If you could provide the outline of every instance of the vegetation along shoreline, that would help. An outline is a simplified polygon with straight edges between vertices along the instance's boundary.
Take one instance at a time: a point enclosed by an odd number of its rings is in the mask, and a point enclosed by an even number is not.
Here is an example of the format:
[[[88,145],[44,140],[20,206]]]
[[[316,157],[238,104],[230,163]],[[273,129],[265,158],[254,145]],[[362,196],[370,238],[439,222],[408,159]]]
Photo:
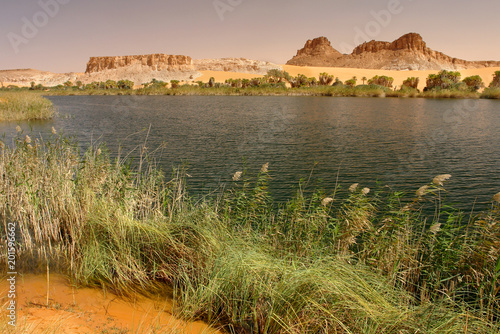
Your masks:
[[[134,88],[135,83],[128,80],[97,82],[86,84],[79,82],[74,83],[69,81],[64,84],[53,87],[46,87],[32,83],[31,87],[19,87],[11,85],[1,88],[0,92],[31,91],[42,92],[46,95],[239,95],[250,96],[254,95],[313,96],[376,97],[449,98],[475,98],[500,99],[500,71],[496,71],[491,82],[487,86],[478,74],[461,79],[460,72],[443,70],[436,74],[430,74],[426,80],[426,85],[422,92],[418,88],[420,78],[408,77],[399,88],[393,86],[394,78],[385,75],[369,78],[365,77],[359,78],[355,76],[344,82],[325,72],[316,77],[308,77],[304,75],[290,76],[286,71],[276,70],[270,70],[265,76],[251,79],[228,79],[223,82],[216,82],[213,77],[207,82],[197,81],[195,84],[176,80],[166,82],[153,79],[150,83],[141,83],[140,88]]]

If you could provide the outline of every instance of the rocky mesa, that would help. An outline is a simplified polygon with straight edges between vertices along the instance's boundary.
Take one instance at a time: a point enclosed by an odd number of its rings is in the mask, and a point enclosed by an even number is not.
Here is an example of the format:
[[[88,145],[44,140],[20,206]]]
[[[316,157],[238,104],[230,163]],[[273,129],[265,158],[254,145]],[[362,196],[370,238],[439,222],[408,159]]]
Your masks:
[[[500,62],[496,61],[468,61],[451,57],[440,52],[428,48],[421,35],[417,33],[408,33],[392,42],[378,41],[373,40],[362,44],[356,47],[351,54],[342,54],[333,48],[330,43],[325,37],[321,37],[307,41],[303,49],[299,50],[296,56],[287,62],[287,65],[306,66],[363,68],[370,69],[399,70],[439,70],[443,69],[452,70],[469,69],[500,66]]]
[[[194,68],[192,57],[181,55],[155,54],[149,54],[145,55],[115,56],[95,57],[91,57],[86,65],[85,77],[79,79],[85,83],[91,81],[122,80],[129,80],[139,84],[151,81],[153,79],[165,81],[174,80],[191,80],[202,75]]]
[[[188,56],[178,55],[156,54],[151,54],[147,55],[122,56],[102,57],[91,57],[87,65],[85,73],[89,74],[103,71],[116,69],[133,66],[142,66],[154,71],[161,71],[166,70],[170,71],[185,70],[190,71],[194,70],[192,58]]]

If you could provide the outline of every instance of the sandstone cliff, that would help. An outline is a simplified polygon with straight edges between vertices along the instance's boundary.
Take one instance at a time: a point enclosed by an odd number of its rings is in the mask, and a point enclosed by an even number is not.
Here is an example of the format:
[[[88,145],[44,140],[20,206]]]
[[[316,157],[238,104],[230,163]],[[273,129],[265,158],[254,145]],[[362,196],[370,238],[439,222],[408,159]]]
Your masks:
[[[495,67],[500,67],[500,62],[494,61],[468,61],[450,57],[441,52],[435,51],[427,47],[422,37],[416,33],[409,33],[392,42],[372,41],[364,43],[356,47],[350,55],[339,55],[327,49],[323,52],[317,52],[318,49],[309,40],[303,50],[299,50],[298,54],[287,63],[287,65],[345,67],[375,69],[400,70],[438,70],[442,69],[455,70],[474,68]],[[329,41],[325,41],[321,38],[321,45],[329,45]]]
[[[202,75],[194,69],[192,57],[181,55],[153,54],[147,55],[118,56],[104,57],[91,57],[86,68],[86,77],[79,79],[85,83],[93,81],[120,80],[124,79],[133,81],[138,85],[155,79],[164,81],[177,80],[191,80]]]
[[[151,70],[155,71],[170,70],[193,70],[193,62],[190,56],[158,54],[150,54],[148,55],[120,56],[108,57],[91,57],[87,64],[86,73],[92,73],[132,66],[137,65],[147,67]]]

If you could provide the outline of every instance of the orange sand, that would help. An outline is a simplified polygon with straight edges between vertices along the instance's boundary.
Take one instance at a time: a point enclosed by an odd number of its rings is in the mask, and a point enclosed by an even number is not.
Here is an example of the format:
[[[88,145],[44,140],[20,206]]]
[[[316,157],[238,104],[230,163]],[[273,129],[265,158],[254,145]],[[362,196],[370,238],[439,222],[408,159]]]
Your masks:
[[[133,333],[150,333],[156,330],[161,332],[174,333],[222,333],[209,327],[206,323],[199,322],[188,323],[175,318],[172,314],[172,300],[159,297],[155,300],[136,295],[126,300],[114,294],[97,289],[72,287],[67,279],[58,275],[51,275],[49,283],[49,304],[47,308],[47,283],[46,276],[17,276],[16,286],[17,298],[17,321],[16,332],[31,333],[47,332],[54,333],[123,333],[124,328]],[[2,304],[2,310],[0,314],[3,323],[6,323],[6,305],[9,301],[8,296],[8,283],[4,278],[0,283],[0,296]]]

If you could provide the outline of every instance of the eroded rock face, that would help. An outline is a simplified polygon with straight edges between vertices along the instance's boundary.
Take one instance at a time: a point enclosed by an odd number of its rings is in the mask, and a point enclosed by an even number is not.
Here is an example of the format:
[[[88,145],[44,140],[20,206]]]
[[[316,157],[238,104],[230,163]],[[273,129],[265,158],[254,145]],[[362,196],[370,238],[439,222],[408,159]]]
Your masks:
[[[314,64],[328,62],[329,59],[333,59],[338,58],[342,56],[342,54],[332,47],[330,41],[325,37],[319,37],[312,40],[308,40],[303,48],[297,51],[297,55],[287,62],[287,65],[310,66],[321,66]]]
[[[87,74],[101,72],[101,71],[117,69],[130,66],[139,65],[147,67],[154,71],[173,70],[193,70],[193,62],[190,56],[177,55],[155,54],[148,55],[121,56],[109,57],[91,57],[87,65],[86,72]]]
[[[352,53],[353,55],[357,55],[361,54],[365,52],[370,52],[375,53],[383,50],[396,51],[401,50],[405,50],[417,52],[426,52],[427,48],[426,44],[420,35],[416,33],[410,33],[403,36],[391,43],[390,42],[372,41],[362,44],[355,48]]]
[[[343,55],[332,47],[330,41],[325,37],[319,37],[312,40],[308,40],[305,45],[303,49],[297,51],[297,56],[310,55],[326,55],[339,56]]]
[[[376,41],[373,40],[362,44],[356,47],[350,55],[341,55],[330,50],[327,46],[334,50],[327,39],[322,37],[307,42],[303,50],[299,50],[298,54],[287,63],[288,65],[345,67],[375,69],[404,70],[438,70],[442,69],[455,70],[471,68],[500,67],[500,62],[496,61],[468,61],[451,57],[439,52],[428,48],[422,37],[416,33],[409,33],[392,42]]]
[[[198,59],[193,61],[196,71],[216,71],[233,72],[246,73],[264,75],[270,70],[275,69],[283,70],[281,66],[265,61],[252,60],[244,58],[222,58],[218,59]]]

